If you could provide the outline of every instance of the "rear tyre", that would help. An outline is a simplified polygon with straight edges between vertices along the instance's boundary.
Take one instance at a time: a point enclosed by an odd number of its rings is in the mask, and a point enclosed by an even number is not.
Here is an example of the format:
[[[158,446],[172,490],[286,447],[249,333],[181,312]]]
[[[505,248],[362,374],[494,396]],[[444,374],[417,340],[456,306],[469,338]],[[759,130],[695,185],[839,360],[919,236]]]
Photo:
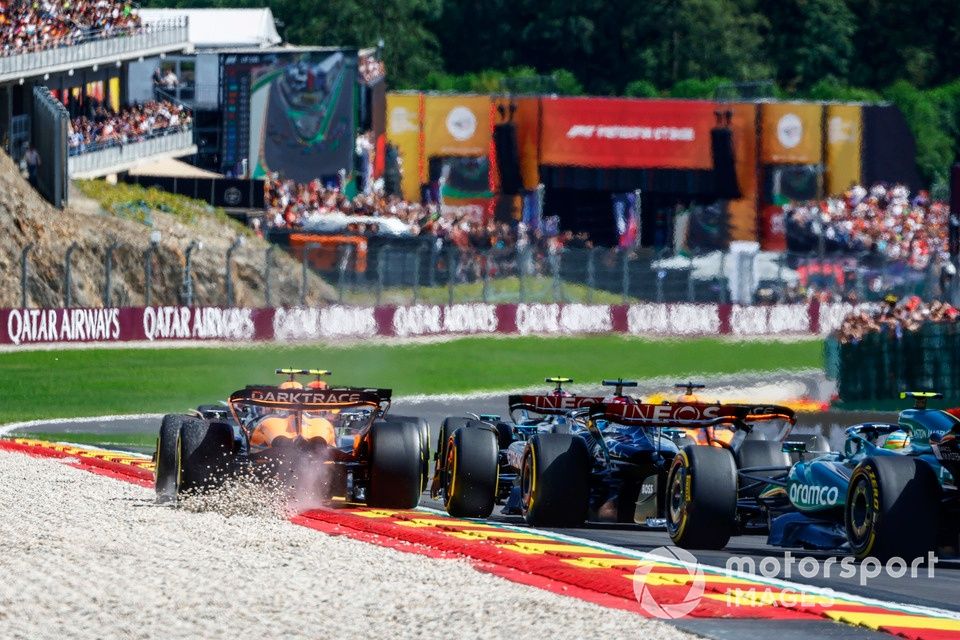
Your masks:
[[[177,451],[179,434],[182,422],[187,416],[170,414],[163,417],[158,436],[155,454],[155,489],[158,503],[164,503],[176,500],[178,471],[177,462]]]
[[[442,496],[445,508],[450,515],[458,517],[486,518],[492,513],[497,495],[497,486],[499,473],[498,458],[499,451],[497,434],[491,427],[479,422],[474,422],[454,431],[447,444],[447,458],[444,464]]]
[[[584,442],[580,437],[570,434],[538,433],[529,440],[525,449],[521,469],[521,510],[526,522],[534,526],[579,527],[586,521],[589,494],[590,457]]]
[[[933,550],[936,544],[941,491],[937,478],[929,465],[913,457],[897,456],[879,456],[865,459],[852,472],[844,513],[847,535],[852,551],[858,559],[875,557],[883,562],[897,555],[909,562]]]
[[[418,425],[411,422],[389,421],[377,421],[370,432],[369,484],[366,497],[368,506],[396,509],[412,509],[418,505],[421,491],[421,452],[420,431]]]
[[[674,544],[682,548],[703,549],[722,549],[728,542],[736,527],[737,483],[737,470],[733,454],[727,449],[708,446],[688,446],[675,456],[667,479],[666,508],[667,529]]]
[[[177,447],[178,481],[177,488],[179,493],[208,491],[221,485],[228,471],[233,454],[234,439],[232,430],[228,425],[220,423],[208,423],[202,420],[184,416],[182,420]]]
[[[426,489],[429,479],[430,443],[430,429],[428,421],[421,417],[387,416],[386,421],[394,421],[411,422],[417,426],[420,438],[421,464],[421,492]]]

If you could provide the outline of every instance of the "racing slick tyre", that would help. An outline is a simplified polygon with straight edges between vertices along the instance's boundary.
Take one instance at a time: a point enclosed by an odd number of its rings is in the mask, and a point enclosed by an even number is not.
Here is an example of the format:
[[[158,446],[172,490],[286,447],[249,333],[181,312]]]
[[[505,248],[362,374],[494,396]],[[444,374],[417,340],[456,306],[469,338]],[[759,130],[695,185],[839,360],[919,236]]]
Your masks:
[[[435,457],[438,462],[442,464],[446,459],[446,445],[448,444],[450,436],[458,429],[468,425],[467,424],[476,421],[467,417],[455,417],[451,416],[444,419],[439,430],[437,447],[435,451]]]
[[[221,423],[208,423],[199,419],[183,416],[177,444],[178,492],[202,492],[219,486],[225,478],[232,457],[234,442],[232,430],[229,425]]]
[[[523,455],[520,478],[521,508],[525,521],[534,526],[579,527],[586,521],[589,498],[589,479],[591,464],[589,453],[583,439],[576,435],[552,433],[537,433],[528,441]]]
[[[372,507],[403,509],[412,509],[418,505],[421,491],[421,445],[419,425],[413,422],[399,421],[377,421],[371,431],[369,470],[370,476],[366,497],[367,504]]]
[[[784,473],[792,465],[790,455],[782,450],[782,445],[777,441],[754,440],[745,440],[735,454],[739,469],[752,468],[764,468],[775,467],[779,470],[754,472],[749,475],[760,477],[775,477]],[[755,480],[740,478],[740,494],[744,497],[756,497],[765,489],[765,483]]]
[[[170,414],[163,418],[158,436],[154,459],[155,463],[155,489],[158,502],[163,503],[172,501],[176,499],[178,474],[177,457],[178,437],[183,420],[191,418],[182,415]]]
[[[429,424],[426,419],[419,417],[391,416],[387,416],[386,421],[398,421],[411,422],[417,425],[420,437],[421,457],[421,492],[426,489],[429,478],[430,444],[430,429]]]
[[[446,445],[447,457],[443,465],[442,494],[445,509],[452,517],[486,518],[492,513],[497,495],[497,486],[499,474],[498,457],[499,453],[497,433],[493,428],[480,422],[474,421],[453,432]]]
[[[727,449],[709,446],[688,446],[675,456],[668,475],[666,497],[666,510],[667,530],[674,544],[682,548],[703,549],[721,549],[727,544],[736,527],[737,499],[737,468],[733,454]]]
[[[936,475],[928,464],[914,457],[902,456],[878,456],[865,459],[852,472],[844,513],[847,536],[852,551],[858,559],[873,557],[884,561],[896,556],[910,562],[934,549],[936,543],[941,491]]]

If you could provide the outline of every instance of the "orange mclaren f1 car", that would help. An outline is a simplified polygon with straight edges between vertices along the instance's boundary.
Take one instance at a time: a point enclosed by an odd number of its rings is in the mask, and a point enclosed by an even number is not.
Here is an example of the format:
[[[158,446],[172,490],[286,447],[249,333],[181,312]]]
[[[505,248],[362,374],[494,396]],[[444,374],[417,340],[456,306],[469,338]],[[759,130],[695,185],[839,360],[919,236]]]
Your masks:
[[[277,478],[285,485],[324,500],[337,499],[390,508],[411,508],[417,505],[426,481],[429,452],[429,426],[424,419],[388,415],[392,393],[390,389],[330,386],[321,379],[331,373],[325,370],[279,369],[275,372],[289,377],[277,386],[256,385],[237,390],[222,405],[203,405],[190,414],[166,415],[161,423],[156,452],[156,490],[159,501],[174,500],[184,492],[200,492],[219,486],[228,477],[244,474]],[[308,375],[316,378],[304,386],[296,377]]]

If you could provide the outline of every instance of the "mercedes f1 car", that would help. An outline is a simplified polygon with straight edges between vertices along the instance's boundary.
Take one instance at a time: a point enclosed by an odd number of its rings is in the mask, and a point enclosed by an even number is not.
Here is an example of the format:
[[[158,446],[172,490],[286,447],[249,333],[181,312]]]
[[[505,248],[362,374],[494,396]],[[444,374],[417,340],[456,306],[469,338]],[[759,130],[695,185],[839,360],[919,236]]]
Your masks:
[[[503,422],[490,416],[446,419],[441,430],[432,492],[455,515],[482,517],[490,514],[496,501],[505,502],[504,513],[521,513],[529,524],[544,526],[580,526],[586,519],[641,523],[650,526],[663,526],[665,482],[670,463],[682,447],[696,443],[688,433],[698,429],[697,437],[720,446],[731,446],[722,429],[738,421],[745,426],[734,446],[745,465],[763,468],[781,460],[780,441],[752,445],[761,432],[752,433],[752,424],[765,421],[793,421],[793,412],[785,407],[760,407],[689,402],[645,404],[623,392],[637,383],[620,380],[603,382],[615,391],[608,397],[576,396],[563,392],[557,379],[547,379],[559,385],[551,395],[509,397],[512,422]]]
[[[939,536],[956,542],[956,486],[949,466],[941,463],[953,444],[951,433],[960,433],[960,421],[948,412],[926,409],[926,399],[940,395],[922,392],[900,394],[917,400],[915,407],[901,412],[898,423],[863,423],[847,428],[844,451],[806,454],[788,464],[758,469],[736,469],[734,454],[723,449],[685,448],[674,461],[669,478],[668,530],[675,544],[688,547],[719,548],[726,544],[745,513],[764,514],[769,522],[768,543],[776,546],[821,549],[848,549],[859,558],[919,557],[935,547]],[[784,442],[783,456],[799,453],[797,443]],[[946,447],[933,448],[930,443],[946,443]]]
[[[586,396],[569,393],[562,386],[574,382],[570,377],[548,377],[544,381],[556,385],[551,393],[540,395],[512,395],[508,397],[509,420],[502,420],[498,415],[480,414],[447,417],[441,424],[435,456],[435,469],[431,487],[431,496],[441,501],[450,514],[459,517],[488,517],[497,503],[507,503],[505,513],[519,513],[519,489],[518,480],[523,453],[528,441],[539,434],[571,433],[591,405],[604,401],[603,396]],[[604,385],[617,385],[614,396],[632,401],[622,389],[637,386],[634,382],[620,380],[616,382],[604,381]]]
[[[389,508],[411,508],[416,506],[425,484],[429,456],[428,425],[421,419],[388,415],[392,393],[390,389],[338,386],[328,386],[321,378],[331,373],[323,370],[277,369],[290,379],[276,386],[248,386],[231,394],[225,405],[203,405],[190,414],[164,416],[156,447],[156,492],[160,501],[174,500],[185,492],[202,492],[221,485],[225,479],[242,473],[257,477],[270,476],[322,500],[338,499]],[[295,379],[302,374],[316,377],[306,387]]]

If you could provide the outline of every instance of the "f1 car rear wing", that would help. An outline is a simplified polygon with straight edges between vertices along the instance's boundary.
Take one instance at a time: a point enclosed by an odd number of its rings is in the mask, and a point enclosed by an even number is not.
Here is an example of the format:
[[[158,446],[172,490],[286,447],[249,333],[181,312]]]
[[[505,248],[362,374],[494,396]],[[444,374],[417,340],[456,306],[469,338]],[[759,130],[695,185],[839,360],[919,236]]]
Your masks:
[[[775,405],[721,404],[669,402],[658,404],[641,404],[599,403],[592,406],[589,413],[591,420],[604,420],[627,426],[658,427],[706,427],[726,424],[732,426],[757,422],[779,420],[789,422],[792,426],[796,421],[795,412],[787,407]]]
[[[899,394],[900,399],[914,398],[914,409],[922,410],[927,408],[928,399],[941,399],[944,397],[942,393],[926,391],[906,391]]]
[[[293,410],[330,409],[339,409],[351,407],[368,406],[386,411],[389,406],[392,394],[392,389],[345,387],[321,389],[304,389],[282,388],[274,386],[249,386],[231,394],[228,401],[231,406],[238,405],[255,406]]]
[[[509,395],[508,400],[509,410],[511,414],[515,411],[525,410],[544,415],[563,415],[577,409],[585,409],[603,401],[603,397],[595,396],[578,396],[572,395],[568,396],[556,395]]]

